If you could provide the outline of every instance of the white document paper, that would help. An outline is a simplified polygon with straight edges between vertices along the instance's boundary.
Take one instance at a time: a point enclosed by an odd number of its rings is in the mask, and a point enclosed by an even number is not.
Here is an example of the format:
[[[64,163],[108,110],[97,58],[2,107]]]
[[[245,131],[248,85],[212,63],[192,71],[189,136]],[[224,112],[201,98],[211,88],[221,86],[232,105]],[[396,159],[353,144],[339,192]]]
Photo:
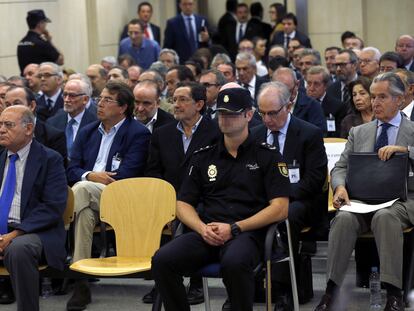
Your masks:
[[[339,159],[341,154],[345,148],[345,142],[339,142],[337,143],[329,143],[325,144],[325,148],[328,160],[328,167],[330,173],[331,171],[335,165],[335,164]]]
[[[359,202],[351,201],[351,205],[345,205],[340,208],[340,210],[355,213],[368,213],[376,211],[390,206],[400,198],[396,198],[398,199],[393,200],[380,204],[368,204]]]

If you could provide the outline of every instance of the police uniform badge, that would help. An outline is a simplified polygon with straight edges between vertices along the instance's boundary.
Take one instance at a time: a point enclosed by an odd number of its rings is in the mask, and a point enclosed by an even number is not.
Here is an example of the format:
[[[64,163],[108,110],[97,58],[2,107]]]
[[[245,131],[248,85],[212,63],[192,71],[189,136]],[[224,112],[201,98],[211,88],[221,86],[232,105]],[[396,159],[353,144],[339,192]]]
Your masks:
[[[224,104],[225,103],[228,103],[229,101],[229,96],[227,95],[225,95],[223,99]]]
[[[277,163],[278,168],[281,175],[285,177],[289,177],[288,170],[286,163],[282,162],[278,162],[280,163]]]
[[[209,178],[209,181],[216,181],[217,172],[217,168],[216,166],[212,164],[213,165],[209,165],[207,173]]]

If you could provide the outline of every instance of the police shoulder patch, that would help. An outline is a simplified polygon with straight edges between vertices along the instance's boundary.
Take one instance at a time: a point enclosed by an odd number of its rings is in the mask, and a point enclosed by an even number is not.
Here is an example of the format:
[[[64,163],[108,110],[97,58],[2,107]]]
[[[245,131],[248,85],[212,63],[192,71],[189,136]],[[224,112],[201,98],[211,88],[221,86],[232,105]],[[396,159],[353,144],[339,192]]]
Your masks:
[[[202,147],[196,150],[195,150],[193,154],[197,154],[211,149],[216,145],[208,145],[203,147]]]
[[[263,148],[269,150],[276,150],[276,147],[272,145],[265,142],[263,142],[259,145]]]
[[[287,165],[285,164],[287,163],[282,162],[278,162],[277,164],[280,174],[285,177],[288,177],[289,174]]]

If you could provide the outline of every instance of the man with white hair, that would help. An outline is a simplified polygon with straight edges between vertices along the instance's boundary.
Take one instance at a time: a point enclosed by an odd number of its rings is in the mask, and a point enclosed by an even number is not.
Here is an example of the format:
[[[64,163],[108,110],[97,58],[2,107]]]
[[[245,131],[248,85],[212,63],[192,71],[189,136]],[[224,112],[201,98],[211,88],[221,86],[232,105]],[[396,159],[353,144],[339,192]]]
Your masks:
[[[71,79],[66,83],[63,94],[64,102],[63,110],[59,111],[56,115],[48,119],[47,123],[60,130],[65,132],[68,155],[70,156],[70,152],[74,141],[79,130],[86,125],[96,120],[97,120],[96,114],[92,113],[89,109],[85,109],[91,95],[91,87],[84,81],[80,79]]]
[[[40,89],[44,95],[37,99],[37,108],[36,112],[39,119],[46,121],[50,117],[56,114],[59,109],[63,108],[62,86],[63,80],[63,73],[61,68],[57,64],[50,62],[45,62],[40,64],[37,76],[40,80]]]
[[[240,52],[242,53],[237,54],[235,63],[239,79],[239,84],[249,91],[253,99],[256,99],[260,86],[264,83],[268,81],[268,79],[264,77],[257,76],[256,71],[256,58],[250,53],[244,52]],[[256,106],[255,102],[253,106]]]
[[[361,75],[366,77],[372,79],[379,73],[379,62],[381,57],[381,53],[377,48],[373,47],[366,47],[360,52],[359,59],[359,66]]]

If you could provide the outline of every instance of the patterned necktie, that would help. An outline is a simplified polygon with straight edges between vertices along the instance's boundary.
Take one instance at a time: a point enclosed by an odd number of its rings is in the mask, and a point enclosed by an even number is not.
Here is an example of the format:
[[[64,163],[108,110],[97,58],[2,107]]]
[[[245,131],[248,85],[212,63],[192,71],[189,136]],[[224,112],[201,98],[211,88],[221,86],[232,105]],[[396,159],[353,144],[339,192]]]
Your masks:
[[[343,104],[347,106],[348,108],[349,106],[350,100],[350,96],[348,87],[349,86],[345,85],[342,91],[342,100]]]
[[[0,234],[5,234],[9,231],[7,230],[9,214],[14,195],[15,191],[16,183],[16,170],[15,163],[18,158],[18,154],[13,154],[9,156],[9,164],[5,180],[4,181],[3,191],[0,197]]]
[[[279,133],[281,132],[277,131],[272,131],[273,141],[273,146],[275,146],[276,147],[278,151],[280,151],[279,140],[278,142]]]
[[[380,126],[382,127],[381,132],[377,139],[375,146],[375,152],[378,152],[379,149],[383,147],[388,145],[388,136],[387,131],[392,125],[388,123],[384,123]]]
[[[187,17],[188,30],[189,34],[190,41],[191,53],[189,54],[193,55],[197,48],[195,36],[194,31],[192,25],[192,19],[191,17]]]
[[[47,101],[47,106],[49,111],[51,111],[53,108],[53,100],[50,98],[48,98]]]
[[[70,153],[73,143],[74,138],[73,125],[76,124],[76,120],[72,118],[71,118],[69,122],[67,123],[65,131],[66,140],[68,156]]]
[[[206,111],[206,114],[205,114],[207,118],[212,119],[213,109],[210,107],[208,107]]]

